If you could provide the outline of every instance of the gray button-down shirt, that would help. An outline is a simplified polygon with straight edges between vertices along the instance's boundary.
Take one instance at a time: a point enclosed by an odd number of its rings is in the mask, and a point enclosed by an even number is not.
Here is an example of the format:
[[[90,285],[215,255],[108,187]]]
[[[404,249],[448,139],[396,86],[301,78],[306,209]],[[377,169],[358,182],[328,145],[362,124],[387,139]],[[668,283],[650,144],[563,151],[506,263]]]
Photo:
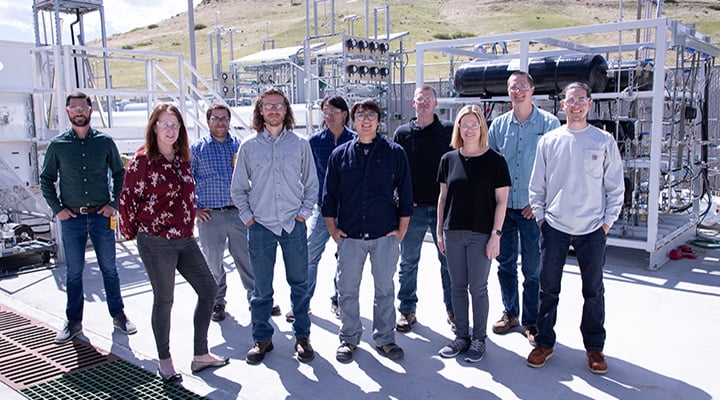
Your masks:
[[[245,139],[240,145],[230,190],[232,199],[238,209],[241,220],[246,223],[252,219],[277,235],[281,235],[282,231],[291,232],[294,226],[294,220],[298,216],[308,219],[316,202],[318,190],[318,183],[312,151],[308,141],[291,131],[283,130],[278,137],[274,138],[265,130]]]

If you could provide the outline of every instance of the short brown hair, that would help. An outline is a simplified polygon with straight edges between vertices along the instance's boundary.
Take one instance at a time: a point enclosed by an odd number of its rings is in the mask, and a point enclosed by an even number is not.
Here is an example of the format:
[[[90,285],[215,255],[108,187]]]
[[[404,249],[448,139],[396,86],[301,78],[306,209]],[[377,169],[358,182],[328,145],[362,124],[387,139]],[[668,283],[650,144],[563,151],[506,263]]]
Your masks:
[[[228,118],[231,118],[231,113],[230,109],[227,105],[220,103],[214,103],[207,109],[206,113],[206,117],[209,122],[211,115],[212,117],[212,111],[219,109],[225,110],[227,113]]]

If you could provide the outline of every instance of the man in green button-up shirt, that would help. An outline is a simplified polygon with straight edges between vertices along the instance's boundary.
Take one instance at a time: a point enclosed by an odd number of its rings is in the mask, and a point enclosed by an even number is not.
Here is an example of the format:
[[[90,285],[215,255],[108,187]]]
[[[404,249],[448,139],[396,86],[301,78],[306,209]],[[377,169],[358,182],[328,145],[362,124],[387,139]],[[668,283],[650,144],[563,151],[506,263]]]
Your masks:
[[[67,322],[65,328],[56,336],[55,343],[63,343],[71,340],[82,331],[83,297],[83,286],[82,277],[85,261],[85,248],[88,236],[92,242],[103,277],[108,307],[116,328],[127,334],[136,333],[136,328],[125,316],[115,260],[115,231],[111,225],[124,179],[125,170],[116,146],[111,137],[90,127],[92,108],[91,100],[85,93],[73,92],[66,98],[66,111],[72,125],[71,129],[53,138],[48,145],[40,177],[41,191],[49,206],[60,221],[63,247],[67,265],[66,290],[68,299],[66,309]]]

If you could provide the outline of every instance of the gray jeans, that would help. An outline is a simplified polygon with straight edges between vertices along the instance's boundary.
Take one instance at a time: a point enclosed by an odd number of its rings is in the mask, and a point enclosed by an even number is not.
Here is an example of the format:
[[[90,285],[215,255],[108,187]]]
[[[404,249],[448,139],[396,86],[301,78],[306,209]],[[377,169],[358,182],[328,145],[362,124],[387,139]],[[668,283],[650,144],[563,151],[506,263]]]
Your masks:
[[[222,305],[227,304],[225,299],[227,290],[226,273],[223,259],[226,246],[226,243],[240,277],[243,286],[246,292],[246,296],[249,302],[254,288],[254,276],[250,267],[248,250],[247,227],[240,219],[236,209],[229,209],[225,210],[212,210],[208,211],[211,217],[209,221],[197,223],[200,245],[209,267],[218,285],[218,293],[214,301],[215,304]]]
[[[453,310],[455,314],[456,336],[461,337],[469,337],[469,301],[468,292],[472,297],[473,325],[472,338],[482,340],[486,338],[489,304],[487,286],[491,262],[486,256],[485,250],[490,235],[464,230],[445,230],[443,233],[451,285]]]
[[[208,346],[207,335],[212,313],[213,302],[217,292],[217,285],[194,238],[189,238],[169,240],[161,237],[140,232],[137,237],[137,246],[153,290],[153,301],[151,321],[159,358],[166,359],[170,357],[169,342],[171,310],[174,299],[176,269],[198,294],[198,301],[194,311],[194,355],[208,354]]]
[[[337,284],[341,323],[339,338],[342,343],[359,344],[362,334],[362,324],[359,308],[359,292],[363,270],[366,259],[369,253],[372,274],[374,283],[373,338],[377,346],[394,343],[395,314],[394,301],[394,276],[399,256],[399,240],[394,236],[368,240],[341,238],[338,245]]]

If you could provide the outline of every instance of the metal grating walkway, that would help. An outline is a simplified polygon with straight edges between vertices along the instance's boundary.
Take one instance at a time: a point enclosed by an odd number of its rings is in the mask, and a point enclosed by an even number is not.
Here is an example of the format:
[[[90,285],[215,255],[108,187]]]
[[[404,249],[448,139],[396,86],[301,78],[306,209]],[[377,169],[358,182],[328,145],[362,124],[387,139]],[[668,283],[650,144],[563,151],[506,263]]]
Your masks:
[[[0,304],[0,380],[29,399],[62,399],[73,400],[96,399],[204,399],[179,385],[164,384],[160,378],[140,367],[119,359],[111,354],[103,354],[88,343],[78,339],[59,345],[54,343],[56,332],[37,321],[19,314]]]
[[[114,357],[103,354],[87,343],[80,340],[76,340],[60,345],[54,343],[55,331],[27,317],[21,315],[0,305],[0,379],[6,384],[16,390],[59,377],[68,372],[85,368],[105,362]]]
[[[20,393],[29,399],[46,400],[54,399],[61,400],[108,399],[116,400],[125,399],[149,400],[170,399],[176,400],[205,399],[185,389],[181,385],[171,384],[164,384],[160,378],[151,373],[123,360],[119,359],[74,373],[68,374],[58,379],[46,382],[20,391]]]

